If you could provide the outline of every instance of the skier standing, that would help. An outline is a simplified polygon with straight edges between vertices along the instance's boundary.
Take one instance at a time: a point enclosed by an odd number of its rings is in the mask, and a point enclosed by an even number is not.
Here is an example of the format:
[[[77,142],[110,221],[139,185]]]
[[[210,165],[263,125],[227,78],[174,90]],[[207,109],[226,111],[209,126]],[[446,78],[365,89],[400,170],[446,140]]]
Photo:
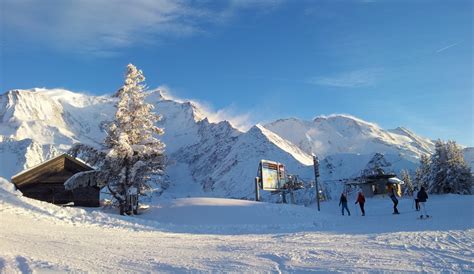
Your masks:
[[[358,202],[362,213],[362,216],[365,216],[364,203],[365,205],[365,198],[362,192],[363,191],[359,191],[357,199],[355,203],[356,205]]]
[[[421,209],[422,216],[421,214],[420,217],[421,218],[423,218],[423,213],[425,214],[426,218],[427,218],[431,217],[427,214],[426,206],[425,204],[428,198],[428,196],[426,192],[424,187],[422,186],[420,189],[420,190],[417,195]]]
[[[398,202],[398,200],[396,196],[394,186],[393,188],[392,184],[389,184],[388,187],[388,192],[389,196],[391,199],[393,203],[393,214],[400,214],[397,208]]]
[[[342,215],[344,215],[344,209],[346,209],[348,213],[349,217],[350,216],[350,212],[347,205],[347,198],[344,192],[341,195],[339,205],[340,207],[342,204]]]
[[[415,207],[416,211],[420,211],[420,206],[418,196],[417,198],[418,193],[418,189],[416,186],[413,191],[413,200],[414,198]]]

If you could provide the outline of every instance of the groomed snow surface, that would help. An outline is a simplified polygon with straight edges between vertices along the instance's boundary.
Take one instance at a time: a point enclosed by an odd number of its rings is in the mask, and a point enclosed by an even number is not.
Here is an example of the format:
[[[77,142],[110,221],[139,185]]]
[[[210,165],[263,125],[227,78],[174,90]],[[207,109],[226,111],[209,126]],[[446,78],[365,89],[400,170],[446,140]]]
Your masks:
[[[391,215],[391,201],[387,198],[367,198],[366,209],[367,216],[362,217],[354,204],[350,203],[351,216],[342,216],[335,201],[321,203],[321,212],[300,206],[215,198],[193,198],[163,199],[137,217],[117,216],[113,210],[100,208],[90,209],[60,207],[26,198],[12,188],[10,183],[0,180],[0,273],[42,271],[100,272],[104,273],[129,272],[300,272],[340,272],[355,271],[370,272],[427,271],[470,272],[474,271],[473,245],[474,241],[473,216],[474,196],[443,195],[430,197],[427,210],[435,217],[427,220],[418,220],[411,199],[401,199],[399,207],[401,215]]]

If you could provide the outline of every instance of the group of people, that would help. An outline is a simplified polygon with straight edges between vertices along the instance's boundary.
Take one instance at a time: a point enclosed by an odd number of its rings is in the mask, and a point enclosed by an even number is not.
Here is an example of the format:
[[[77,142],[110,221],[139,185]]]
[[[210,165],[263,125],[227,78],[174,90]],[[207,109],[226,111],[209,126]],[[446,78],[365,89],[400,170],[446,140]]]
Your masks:
[[[347,204],[348,203],[346,194],[343,192],[341,195],[339,205],[340,207],[342,204],[342,215],[344,215],[345,209],[350,217],[350,212],[348,207]],[[355,203],[355,204],[359,204],[361,210],[362,216],[365,216],[365,211],[364,207],[365,201],[365,197],[362,192],[363,191],[359,191],[357,199]]]
[[[416,209],[416,211],[421,211],[420,218],[426,217],[426,219],[430,217],[427,212],[426,207],[426,203],[428,196],[424,187],[421,187],[419,191],[415,186],[413,194],[414,201]],[[397,195],[395,189],[390,185],[387,186],[388,194],[393,203],[393,214],[400,214],[397,207],[398,203]],[[347,197],[345,192],[343,192],[340,197],[339,206],[341,206],[343,216],[346,210],[350,217],[350,211],[348,207],[348,202]],[[359,204],[361,211],[362,216],[365,216],[365,211],[364,207],[365,203],[365,197],[362,191],[359,191],[355,204]]]

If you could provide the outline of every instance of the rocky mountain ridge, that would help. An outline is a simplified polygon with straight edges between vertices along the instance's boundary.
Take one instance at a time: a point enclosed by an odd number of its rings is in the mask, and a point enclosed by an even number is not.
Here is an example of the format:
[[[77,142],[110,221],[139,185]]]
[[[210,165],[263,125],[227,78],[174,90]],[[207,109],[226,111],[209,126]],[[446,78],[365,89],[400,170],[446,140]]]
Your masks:
[[[403,168],[415,170],[420,154],[430,153],[434,143],[404,128],[385,130],[376,125],[348,115],[321,116],[311,121],[295,119],[283,119],[264,125],[256,125],[245,132],[236,129],[228,121],[209,122],[204,111],[193,101],[175,99],[158,90],[153,90],[147,99],[163,117],[159,125],[165,129],[165,133],[161,138],[167,147],[166,151],[169,161],[168,171],[170,183],[167,194],[172,196],[195,195],[241,198],[253,198],[253,183],[259,161],[263,159],[274,160],[284,163],[289,171],[308,181],[312,180],[312,153],[319,155],[321,162],[321,179],[327,183],[358,175],[377,152],[383,154],[389,171],[398,172]],[[67,150],[74,144],[81,143],[99,148],[105,136],[104,125],[114,117],[116,97],[110,96],[92,96],[60,89],[12,90],[0,96],[0,153],[1,159],[0,176],[7,178],[24,169],[30,167]]]

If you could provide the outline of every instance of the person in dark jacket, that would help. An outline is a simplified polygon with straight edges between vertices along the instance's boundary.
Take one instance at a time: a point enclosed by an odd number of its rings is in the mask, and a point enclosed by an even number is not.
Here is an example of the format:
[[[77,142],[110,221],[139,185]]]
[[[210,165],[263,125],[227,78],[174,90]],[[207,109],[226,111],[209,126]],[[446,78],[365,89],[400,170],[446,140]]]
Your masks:
[[[363,216],[365,216],[364,203],[365,205],[365,198],[362,192],[363,191],[359,191],[357,199],[355,203],[356,204],[358,203],[360,207],[362,215]]]
[[[417,198],[418,193],[418,189],[416,186],[413,191],[413,197],[416,211],[420,211],[420,207],[418,197]]]
[[[340,207],[342,204],[342,215],[344,215],[344,209],[346,209],[348,213],[349,217],[350,216],[350,212],[347,205],[347,198],[344,192],[341,195],[339,205]]]
[[[420,218],[423,218],[423,213],[425,214],[426,218],[427,218],[431,217],[427,214],[426,206],[426,202],[428,198],[428,196],[426,192],[424,187],[422,186],[420,189],[420,190],[417,195],[418,200],[421,208],[421,211],[422,215],[420,215]]]
[[[400,214],[397,208],[398,203],[398,199],[397,199],[394,187],[393,188],[392,184],[389,184],[388,187],[388,192],[389,196],[391,199],[393,203],[393,214]]]

